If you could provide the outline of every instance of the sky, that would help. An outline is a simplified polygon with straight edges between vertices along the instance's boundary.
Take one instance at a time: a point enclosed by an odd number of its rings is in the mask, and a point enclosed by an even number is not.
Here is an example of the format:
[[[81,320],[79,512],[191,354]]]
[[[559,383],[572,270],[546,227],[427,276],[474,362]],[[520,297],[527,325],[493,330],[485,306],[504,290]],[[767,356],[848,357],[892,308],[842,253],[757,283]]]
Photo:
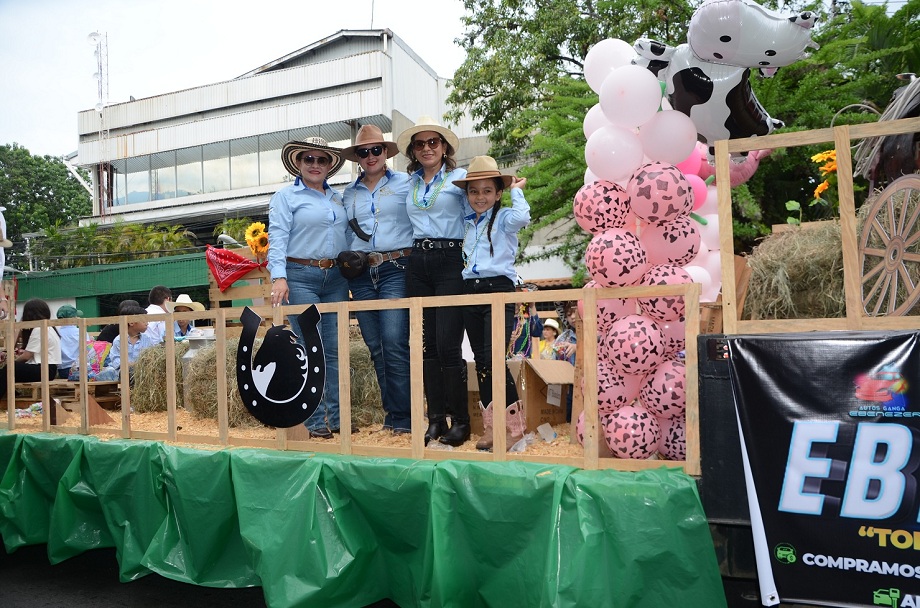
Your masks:
[[[250,3],[204,0],[0,0],[0,145],[16,143],[37,155],[63,156],[77,150],[77,112],[95,107],[98,99],[96,47],[87,40],[91,31],[107,35],[109,102],[116,103],[229,80],[344,29],[390,28],[442,77],[451,77],[466,55],[453,41],[462,34],[463,0],[341,0],[335,3],[318,0],[262,0]]]

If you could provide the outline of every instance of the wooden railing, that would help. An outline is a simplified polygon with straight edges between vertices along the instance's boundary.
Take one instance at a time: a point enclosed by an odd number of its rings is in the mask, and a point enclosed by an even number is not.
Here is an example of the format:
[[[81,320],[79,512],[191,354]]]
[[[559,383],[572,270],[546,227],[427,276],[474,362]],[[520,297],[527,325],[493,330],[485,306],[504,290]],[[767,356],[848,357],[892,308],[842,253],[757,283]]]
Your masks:
[[[607,289],[580,289],[317,304],[320,314],[336,314],[338,319],[345,319],[358,310],[409,309],[412,435],[409,448],[354,445],[351,431],[350,366],[339,364],[341,434],[336,442],[291,439],[289,431],[278,428],[274,440],[232,437],[228,423],[227,382],[235,382],[235,374],[228,379],[225,356],[216,356],[217,404],[217,435],[183,434],[176,429],[177,396],[174,340],[165,340],[167,431],[154,433],[131,428],[131,394],[127,364],[121,367],[121,437],[224,446],[244,446],[368,456],[489,461],[519,460],[563,464],[590,469],[638,470],[666,465],[680,467],[691,474],[700,474],[696,338],[699,326],[699,284]],[[493,318],[502,318],[507,303],[572,301],[583,300],[584,315],[582,331],[577,347],[576,359],[583,362],[584,378],[575,377],[576,402],[584,380],[583,408],[585,413],[584,448],[581,457],[561,457],[507,452],[505,433],[495,433],[492,453],[427,449],[424,443],[425,417],[422,371],[422,319],[424,308],[446,306],[491,305]],[[597,301],[602,299],[673,296],[684,296],[686,307],[686,459],[682,461],[636,460],[598,457],[599,436],[597,408]],[[118,322],[121,335],[127,335],[127,324],[136,321],[164,321],[169,329],[177,318],[211,322],[215,327],[217,353],[226,353],[229,322],[238,321],[242,307],[155,315],[65,319],[4,323],[6,344],[13,344],[19,329],[77,324],[81,343],[86,342],[86,327]],[[88,389],[86,351],[81,349],[79,362],[81,399],[78,426],[51,426],[48,413],[50,407],[47,371],[42,376],[43,430],[64,433],[111,434],[113,429],[89,425],[87,413]],[[492,333],[494,428],[505,428],[505,375],[502,368],[505,364],[506,349],[503,323],[494,323]],[[252,310],[280,326],[286,315],[299,313],[305,306],[259,307]],[[339,361],[350,361],[349,322],[338,324]],[[0,428],[16,430],[14,407],[8,407],[5,423],[0,422]],[[7,367],[8,388],[6,398],[8,404],[14,404],[13,370]],[[570,433],[574,436],[579,407],[574,406]],[[121,344],[121,361],[128,361],[127,342]],[[43,331],[42,353],[48,352]]]

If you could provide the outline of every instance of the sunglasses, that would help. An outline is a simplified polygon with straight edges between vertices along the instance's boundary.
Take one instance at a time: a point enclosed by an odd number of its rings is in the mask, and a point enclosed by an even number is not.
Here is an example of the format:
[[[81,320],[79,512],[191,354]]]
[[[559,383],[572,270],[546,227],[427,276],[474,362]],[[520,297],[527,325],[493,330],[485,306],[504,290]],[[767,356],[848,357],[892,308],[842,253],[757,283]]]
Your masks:
[[[420,151],[424,149],[426,145],[432,149],[439,147],[443,140],[442,138],[430,138],[426,140],[413,140],[412,144],[414,149],[417,151]]]
[[[364,159],[368,158],[369,155],[378,156],[382,154],[383,150],[383,146],[379,145],[375,145],[370,148],[362,148],[356,149],[355,153],[359,158]]]
[[[326,166],[331,163],[331,159],[327,156],[317,156],[310,155],[306,156],[301,156],[300,158],[301,162],[308,165],[315,164],[322,166]]]

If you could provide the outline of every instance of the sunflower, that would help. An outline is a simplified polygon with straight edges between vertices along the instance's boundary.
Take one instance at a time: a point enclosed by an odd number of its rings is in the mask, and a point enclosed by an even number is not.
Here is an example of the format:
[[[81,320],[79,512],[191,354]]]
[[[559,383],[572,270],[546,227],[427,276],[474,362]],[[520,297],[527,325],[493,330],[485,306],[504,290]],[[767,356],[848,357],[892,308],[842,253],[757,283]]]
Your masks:
[[[827,161],[832,160],[836,163],[836,150],[826,150],[828,151],[821,152],[812,156],[811,160],[816,163],[823,163]]]
[[[830,186],[829,182],[826,180],[819,184],[816,188],[814,192],[814,199],[821,199],[821,194],[828,190]]]
[[[261,222],[253,222],[247,229],[245,233],[245,240],[249,242],[258,238],[260,235],[265,234],[266,228],[265,224]]]

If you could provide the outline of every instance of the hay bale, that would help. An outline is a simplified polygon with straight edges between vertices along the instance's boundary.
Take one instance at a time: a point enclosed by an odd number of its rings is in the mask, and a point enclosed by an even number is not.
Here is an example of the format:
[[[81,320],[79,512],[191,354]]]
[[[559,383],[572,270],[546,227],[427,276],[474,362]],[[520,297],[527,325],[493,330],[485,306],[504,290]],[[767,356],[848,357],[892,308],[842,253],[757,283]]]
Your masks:
[[[776,233],[766,237],[747,259],[752,272],[745,304],[743,318],[756,319],[832,318],[845,316],[845,302],[843,278],[843,263],[840,226],[838,220]]]
[[[210,344],[198,351],[198,354],[189,362],[186,389],[189,393],[189,404],[195,418],[201,419],[208,418],[216,420],[218,416],[216,367],[217,357],[216,344]],[[227,342],[225,356],[227,376],[228,423],[231,428],[264,426],[259,421],[252,417],[241,401],[237,385],[235,371],[237,350],[240,338],[229,338]],[[261,339],[257,339],[255,344],[256,350],[261,343]]]
[[[142,413],[167,410],[166,356],[165,346],[161,345],[145,349],[141,352],[133,367],[133,383],[131,389],[131,405],[135,412]],[[182,405],[182,397],[183,375],[181,361],[182,356],[188,351],[189,347],[188,343],[177,343],[175,349],[176,403]]]
[[[376,374],[369,350],[356,327],[352,327],[350,331],[350,356],[352,420],[361,428],[383,426],[384,416]]]

